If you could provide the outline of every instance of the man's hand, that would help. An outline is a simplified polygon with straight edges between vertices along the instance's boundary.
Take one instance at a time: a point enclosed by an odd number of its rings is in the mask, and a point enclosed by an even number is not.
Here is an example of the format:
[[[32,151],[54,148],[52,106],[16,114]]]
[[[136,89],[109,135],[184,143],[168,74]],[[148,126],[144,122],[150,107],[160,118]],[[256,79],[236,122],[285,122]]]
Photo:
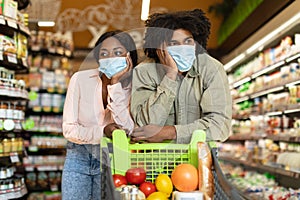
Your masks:
[[[178,68],[176,63],[169,53],[168,52],[166,48],[166,43],[163,43],[160,48],[161,49],[157,49],[156,52],[159,58],[160,62],[164,67],[166,71],[166,74],[170,79],[175,80],[178,73]]]
[[[144,125],[146,126],[136,128],[134,129],[132,134],[131,135],[131,140],[134,141],[144,141],[158,143],[158,142],[162,142],[165,140],[171,140],[176,139],[176,130],[174,126],[168,126],[150,125]]]

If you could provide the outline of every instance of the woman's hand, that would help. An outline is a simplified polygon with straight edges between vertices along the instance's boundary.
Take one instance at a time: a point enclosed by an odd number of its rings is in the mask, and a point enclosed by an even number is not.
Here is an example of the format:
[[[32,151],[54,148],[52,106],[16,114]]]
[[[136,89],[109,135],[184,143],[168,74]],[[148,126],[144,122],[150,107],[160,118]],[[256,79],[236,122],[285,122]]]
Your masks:
[[[112,132],[117,129],[121,129],[123,128],[119,125],[115,123],[111,123],[109,124],[104,127],[104,132],[105,136],[106,136],[110,138],[112,137]]]
[[[126,60],[127,66],[124,70],[118,73],[113,76],[112,76],[111,80],[111,84],[115,84],[119,82],[120,82],[121,78],[123,80],[127,78],[131,77],[129,72],[131,69],[132,71],[133,66],[132,62],[129,51],[126,56]]]
[[[168,52],[166,48],[167,47],[166,43],[163,43],[160,48],[161,49],[157,49],[156,52],[159,58],[160,62],[164,67],[166,71],[166,74],[170,79],[175,80],[178,73],[178,68],[176,63],[169,53]]]
[[[176,139],[176,130],[174,126],[168,126],[150,125],[146,125],[142,127],[135,128],[130,136],[132,141],[144,141],[157,143],[158,142],[162,142],[165,140],[171,140]]]

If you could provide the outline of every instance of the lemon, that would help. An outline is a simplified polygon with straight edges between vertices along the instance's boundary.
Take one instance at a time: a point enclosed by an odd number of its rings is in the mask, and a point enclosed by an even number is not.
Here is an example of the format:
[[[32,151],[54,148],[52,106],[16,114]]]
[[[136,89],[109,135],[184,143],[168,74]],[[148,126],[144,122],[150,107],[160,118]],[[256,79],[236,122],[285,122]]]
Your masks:
[[[172,182],[170,178],[167,174],[159,174],[155,180],[155,184],[157,191],[162,192],[167,194],[167,196],[171,196],[169,195],[171,194],[173,190],[173,186]]]
[[[157,191],[159,192],[154,192],[150,194],[147,198],[147,200],[168,200],[168,197],[166,193],[161,192]]]

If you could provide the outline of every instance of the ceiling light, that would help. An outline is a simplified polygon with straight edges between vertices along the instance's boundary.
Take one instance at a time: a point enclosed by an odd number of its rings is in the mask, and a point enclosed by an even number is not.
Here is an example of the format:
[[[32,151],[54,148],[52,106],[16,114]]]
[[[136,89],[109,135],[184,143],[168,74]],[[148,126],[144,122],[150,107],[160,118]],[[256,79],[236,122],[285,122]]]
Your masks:
[[[53,27],[55,24],[55,22],[53,21],[38,21],[38,26],[41,27]]]
[[[143,0],[142,3],[141,19],[142,20],[147,20],[149,13],[150,4],[150,0]]]

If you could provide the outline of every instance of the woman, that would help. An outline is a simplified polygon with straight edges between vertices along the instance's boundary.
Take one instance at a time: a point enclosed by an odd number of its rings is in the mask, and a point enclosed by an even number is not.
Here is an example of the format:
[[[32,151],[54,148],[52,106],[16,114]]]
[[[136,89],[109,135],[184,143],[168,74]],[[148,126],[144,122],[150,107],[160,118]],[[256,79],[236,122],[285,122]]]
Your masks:
[[[113,130],[118,129],[126,130],[130,134],[134,126],[129,111],[129,106],[131,87],[131,76],[132,68],[137,65],[137,53],[134,41],[129,34],[119,31],[111,31],[103,34],[96,43],[94,50],[94,56],[99,64],[99,68],[76,72],[72,77],[69,84],[64,107],[63,118],[63,135],[68,140],[67,147],[67,153],[62,176],[62,198],[65,200],[84,199],[101,199],[100,156],[100,141],[103,136],[111,137]]]
[[[134,121],[140,128],[135,129],[132,134],[132,140],[136,141],[161,142],[165,140],[176,140],[177,143],[189,143],[191,138],[192,133],[196,130],[204,130],[207,135],[207,140],[216,140],[223,141],[228,138],[231,124],[232,103],[227,76],[222,64],[207,54],[205,50],[210,31],[210,23],[208,19],[200,9],[161,14],[157,13],[151,15],[146,22],[146,30],[144,47],[144,51],[148,59],[135,68],[133,72],[131,104],[130,108]]]

